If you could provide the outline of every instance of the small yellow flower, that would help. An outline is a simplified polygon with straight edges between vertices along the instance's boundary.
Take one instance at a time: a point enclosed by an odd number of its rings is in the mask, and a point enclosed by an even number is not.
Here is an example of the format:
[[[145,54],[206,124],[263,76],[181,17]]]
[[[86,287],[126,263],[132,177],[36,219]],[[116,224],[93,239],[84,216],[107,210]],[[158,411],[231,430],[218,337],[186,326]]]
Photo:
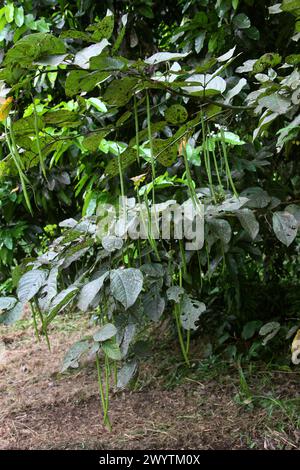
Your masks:
[[[138,175],[134,177],[130,178],[134,183],[134,189],[136,189],[137,190],[142,182],[144,181],[147,175],[146,173],[144,174]]]

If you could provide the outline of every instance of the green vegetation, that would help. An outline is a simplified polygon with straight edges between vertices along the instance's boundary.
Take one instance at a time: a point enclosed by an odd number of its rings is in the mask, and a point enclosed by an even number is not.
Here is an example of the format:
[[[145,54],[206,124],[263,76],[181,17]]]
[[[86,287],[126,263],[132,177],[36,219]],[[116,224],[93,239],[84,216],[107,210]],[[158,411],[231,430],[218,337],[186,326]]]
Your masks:
[[[84,337],[67,350],[62,370],[77,367],[83,354],[94,355],[105,422],[109,426],[109,387],[112,382],[121,390],[133,379],[154,337],[159,346],[162,329],[167,322],[169,336],[177,337],[185,368],[192,368],[193,352],[204,336],[209,338],[206,355],[236,364],[240,382],[239,400],[250,405],[258,400],[270,408],[278,406],[290,417],[290,404],[251,394],[244,369],[255,360],[274,361],[288,368],[299,363],[300,340],[299,325],[300,300],[299,277],[300,178],[299,139],[300,74],[299,70],[300,8],[298,0],[268,1],[239,0],[113,1],[20,0],[13,3],[5,0],[0,12],[0,94],[3,103],[0,109],[0,323],[9,325],[21,319],[24,307],[29,301],[37,339],[45,338],[51,350],[49,326],[58,316],[71,309],[79,310],[97,326],[93,335]],[[203,243],[195,248],[186,244],[193,240],[155,235],[174,202],[196,213],[204,223]],[[109,232],[104,233],[109,207],[126,211],[127,220],[110,218]],[[134,228],[138,217],[145,237],[122,236]],[[176,224],[173,218],[170,225],[175,232]]]

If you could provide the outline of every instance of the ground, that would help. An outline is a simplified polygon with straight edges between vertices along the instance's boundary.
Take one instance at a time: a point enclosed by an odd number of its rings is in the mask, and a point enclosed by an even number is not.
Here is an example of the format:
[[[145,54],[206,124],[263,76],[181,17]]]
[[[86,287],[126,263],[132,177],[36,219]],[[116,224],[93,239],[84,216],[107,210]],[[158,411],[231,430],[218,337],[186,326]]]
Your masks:
[[[286,367],[282,369],[263,365],[251,365],[241,372],[237,367],[221,364],[219,360],[195,358],[190,371],[178,362],[178,357],[170,361],[171,352],[176,355],[173,349],[165,351],[163,360],[161,355],[142,367],[137,381],[130,391],[112,392],[110,401],[111,433],[102,424],[95,366],[90,362],[76,370],[63,374],[59,372],[63,357],[67,346],[85,334],[87,325],[79,318],[65,317],[52,325],[50,337],[52,352],[48,351],[45,341],[37,342],[28,320],[15,328],[0,326],[0,449],[210,449],[300,449],[299,391],[300,375],[299,369]]]

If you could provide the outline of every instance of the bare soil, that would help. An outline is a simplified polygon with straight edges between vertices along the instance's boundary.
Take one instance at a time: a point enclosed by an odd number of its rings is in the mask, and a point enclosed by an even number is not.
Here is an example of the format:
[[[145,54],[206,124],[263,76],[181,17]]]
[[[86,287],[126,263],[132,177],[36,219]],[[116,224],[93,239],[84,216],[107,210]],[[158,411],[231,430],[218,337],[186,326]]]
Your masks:
[[[238,389],[237,378],[225,373],[221,380],[205,376],[196,378],[185,377],[180,384],[171,389],[164,386],[159,365],[149,364],[142,369],[139,384],[134,391],[111,393],[110,416],[112,424],[112,433],[102,425],[95,367],[90,363],[70,373],[61,374],[59,370],[67,347],[86,333],[86,325],[71,319],[51,332],[52,353],[48,351],[46,342],[36,342],[32,328],[12,329],[0,327],[0,449],[238,449],[295,449],[300,448],[300,433],[292,417],[279,406],[269,407],[256,406],[250,407],[235,400]],[[287,373],[275,371],[264,392],[268,396],[271,381],[273,393],[280,399],[299,397],[299,372]],[[254,379],[254,386],[262,387],[262,376],[258,374]]]

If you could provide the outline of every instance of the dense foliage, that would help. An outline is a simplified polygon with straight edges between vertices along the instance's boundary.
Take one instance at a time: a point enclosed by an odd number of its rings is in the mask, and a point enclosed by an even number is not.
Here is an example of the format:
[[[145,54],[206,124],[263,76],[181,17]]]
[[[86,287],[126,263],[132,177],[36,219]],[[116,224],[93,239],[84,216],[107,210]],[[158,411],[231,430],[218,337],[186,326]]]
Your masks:
[[[300,170],[299,155],[300,54],[296,53],[300,37],[300,5],[298,0],[268,1],[237,0],[117,1],[6,1],[0,10],[1,106],[0,208],[1,323],[9,324],[21,318],[24,304],[31,303],[37,336],[44,335],[49,342],[47,328],[56,315],[72,305],[89,314],[99,327],[92,337],[83,338],[66,353],[63,369],[76,366],[82,354],[95,354],[100,389],[106,421],[108,400],[101,379],[103,369],[106,383],[119,360],[118,387],[124,387],[133,376],[146,348],[152,325],[168,318],[177,334],[184,359],[189,365],[190,341],[203,331],[211,333],[211,352],[224,352],[233,360],[241,354],[254,358],[286,351],[299,325],[300,290],[299,285]],[[184,240],[157,238],[150,232],[141,240],[112,235],[99,236],[99,226],[104,223],[100,209],[104,203],[116,206],[120,195],[128,197],[126,209],[129,227],[144,207],[147,215],[156,204],[160,209],[159,222],[172,201],[204,208],[204,243],[201,249],[187,250]],[[297,364],[298,344],[293,342],[293,361]]]

